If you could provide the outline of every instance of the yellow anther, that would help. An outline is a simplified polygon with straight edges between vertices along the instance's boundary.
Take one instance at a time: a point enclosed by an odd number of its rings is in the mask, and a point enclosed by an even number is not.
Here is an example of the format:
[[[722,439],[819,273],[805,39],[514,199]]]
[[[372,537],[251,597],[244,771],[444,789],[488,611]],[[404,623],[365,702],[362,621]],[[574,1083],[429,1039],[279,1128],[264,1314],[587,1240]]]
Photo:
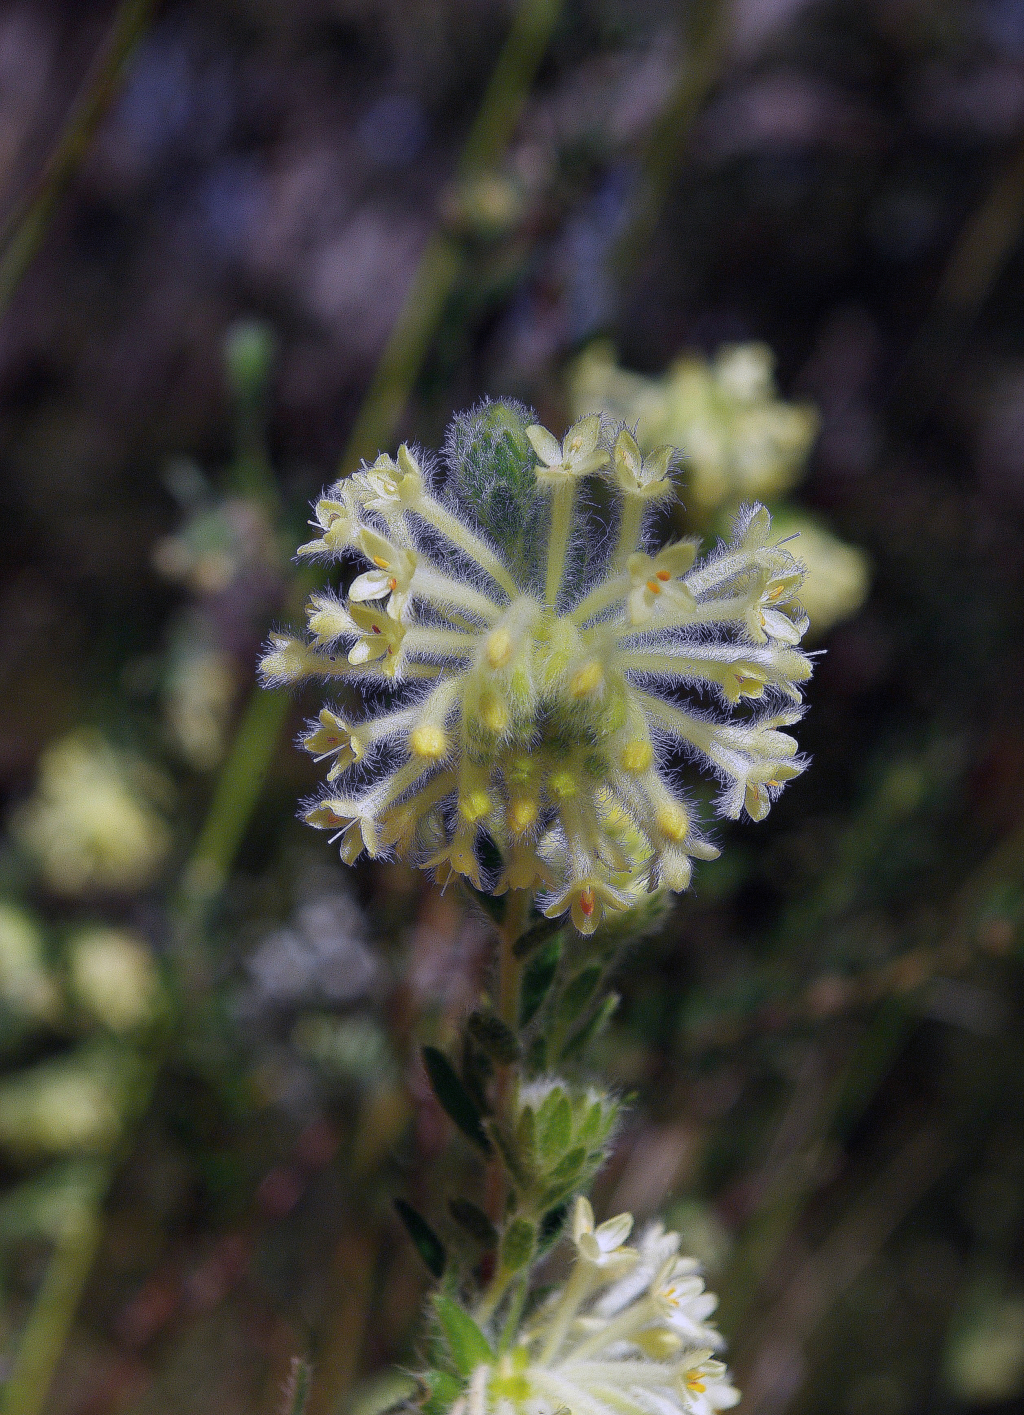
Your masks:
[[[659,807],[656,818],[658,827],[667,838],[678,843],[685,839],[689,828],[689,819],[685,810],[675,802],[668,802]]]
[[[691,1371],[686,1374],[685,1381],[687,1389],[694,1393],[703,1394],[706,1389],[706,1385],[702,1377],[702,1373],[698,1371]]]
[[[514,832],[519,833],[524,832],[534,825],[538,817],[539,811],[537,802],[530,798],[519,798],[512,801],[509,806],[508,817],[510,826]]]
[[[649,742],[642,740],[628,742],[623,746],[621,756],[621,763],[623,770],[633,773],[641,773],[645,771],[651,766],[653,759],[653,749]]]
[[[508,724],[508,713],[505,705],[497,694],[490,692],[485,692],[481,697],[479,705],[480,718],[487,729],[494,734],[498,734],[504,731]]]
[[[604,676],[602,666],[598,660],[591,660],[576,672],[573,676],[570,683],[570,692],[573,697],[580,698],[590,695],[602,684]]]
[[[387,559],[377,556],[372,557],[373,562],[379,569],[384,570],[389,568],[390,563]]]
[[[484,818],[490,812],[491,806],[490,798],[487,792],[481,789],[470,792],[459,800],[459,812],[467,822],[474,823]]]
[[[509,633],[501,628],[497,628],[489,635],[485,647],[485,655],[489,666],[493,669],[498,669],[506,665],[511,658],[513,650],[513,642]]]
[[[410,733],[409,746],[414,755],[431,759],[438,759],[446,755],[448,748],[447,736],[442,728],[434,724],[421,724]]]

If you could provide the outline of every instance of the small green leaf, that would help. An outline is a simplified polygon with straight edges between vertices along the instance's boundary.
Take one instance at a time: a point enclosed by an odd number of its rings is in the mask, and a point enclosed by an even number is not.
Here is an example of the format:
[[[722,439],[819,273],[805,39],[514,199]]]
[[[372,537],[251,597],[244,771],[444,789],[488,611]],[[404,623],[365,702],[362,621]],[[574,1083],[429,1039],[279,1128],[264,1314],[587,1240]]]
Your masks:
[[[467,1199],[451,1199],[448,1206],[453,1219],[478,1242],[488,1249],[494,1248],[499,1240],[496,1228],[486,1214],[476,1205]]]
[[[550,1173],[547,1177],[549,1184],[553,1187],[564,1185],[574,1186],[581,1181],[585,1173],[586,1161],[586,1150],[582,1147],[574,1147]]]
[[[615,1110],[610,1105],[606,1115],[605,1108],[599,1100],[588,1109],[576,1137],[581,1144],[594,1145],[603,1142],[607,1135]]]
[[[535,1225],[522,1218],[516,1218],[510,1222],[502,1238],[501,1251],[501,1266],[508,1272],[517,1272],[528,1264],[533,1255],[537,1233]]]
[[[477,1045],[499,1065],[511,1065],[520,1059],[521,1050],[514,1033],[495,1013],[475,1011],[469,1017],[467,1023],[468,1032]]]
[[[566,986],[558,1003],[558,1014],[569,1022],[573,1021],[583,1013],[589,1004],[598,985],[604,970],[599,966],[591,966],[578,973]]]
[[[541,1221],[538,1247],[538,1251],[542,1253],[554,1243],[561,1233],[565,1222],[568,1209],[568,1203],[561,1203],[545,1212]]]
[[[500,1126],[495,1123],[492,1127],[492,1132],[498,1153],[514,1185],[519,1188],[524,1188],[527,1182],[520,1156],[513,1141],[502,1130]]]
[[[522,935],[513,945],[512,951],[514,956],[521,961],[529,957],[543,944],[550,939],[553,934],[561,932],[563,925],[560,919],[542,919]]]
[[[428,1389],[428,1395],[421,1408],[425,1415],[446,1415],[463,1390],[463,1384],[458,1378],[446,1371],[432,1370],[424,1374],[423,1379]]]
[[[564,1060],[574,1057],[579,1057],[604,1029],[616,1010],[621,999],[617,993],[610,993],[583,1025],[569,1040],[562,1049],[559,1060]]]
[[[486,1338],[471,1316],[449,1298],[437,1294],[434,1299],[435,1308],[456,1367],[460,1374],[467,1377],[480,1365],[494,1363],[494,1354]]]
[[[525,970],[522,986],[520,1009],[520,1026],[526,1026],[533,1019],[546,998],[557,971],[562,945],[562,933],[556,933],[531,959]]]
[[[423,1217],[410,1205],[401,1198],[395,1198],[394,1206],[420,1256],[428,1270],[435,1279],[440,1279],[443,1275],[447,1260],[446,1251],[443,1244]]]
[[[564,1154],[568,1148],[572,1137],[572,1113],[569,1099],[563,1091],[555,1090],[550,1093],[542,1106],[538,1119],[538,1146],[542,1159],[550,1164]]]
[[[530,1105],[524,1105],[521,1110],[517,1121],[515,1138],[520,1154],[532,1160],[536,1142],[536,1118],[535,1113]]]
[[[485,1153],[490,1153],[491,1146],[483,1127],[480,1112],[446,1056],[435,1047],[425,1046],[422,1050],[423,1062],[433,1090],[441,1106],[459,1129]]]

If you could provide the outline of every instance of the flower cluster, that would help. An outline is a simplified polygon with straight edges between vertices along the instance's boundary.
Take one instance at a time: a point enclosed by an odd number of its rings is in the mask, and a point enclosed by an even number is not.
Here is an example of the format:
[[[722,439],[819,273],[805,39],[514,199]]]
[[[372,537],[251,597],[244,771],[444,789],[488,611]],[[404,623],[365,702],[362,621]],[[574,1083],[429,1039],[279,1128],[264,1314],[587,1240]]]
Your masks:
[[[773,377],[774,356],[769,348],[758,343],[722,347],[712,362],[691,351],[676,360],[662,378],[650,378],[618,367],[610,344],[600,342],[590,346],[575,362],[569,376],[572,400],[576,408],[598,409],[633,426],[643,446],[667,440],[681,449],[690,472],[687,501],[690,514],[703,524],[718,511],[754,497],[770,500],[790,490],[802,479],[803,469],[819,424],[813,407],[779,400]]]
[[[307,822],[334,831],[344,860],[391,851],[433,870],[441,882],[463,875],[478,888],[535,890],[552,918],[570,910],[577,929],[590,934],[608,911],[623,911],[645,890],[687,888],[694,860],[716,857],[668,772],[672,757],[694,757],[722,781],[719,811],[761,819],[784,783],[804,769],[793,738],[784,729],[797,721],[810,662],[797,646],[807,622],[796,597],[803,572],[786,546],[773,543],[769,513],[757,505],[741,513],[732,541],[699,563],[694,541],[653,542],[650,523],[675,500],[670,448],[643,456],[628,429],[606,438],[599,416],[584,417],[560,442],[515,404],[487,404],[460,420],[444,488],[407,445],[338,483],[316,504],[316,537],[299,554],[330,560],[353,554],[370,563],[342,596],[316,593],[308,606],[309,637],[275,634],[261,665],[265,682],[276,685],[313,677],[376,687],[379,707],[360,718],[327,706],[302,737],[306,750],[329,763],[327,791],[304,809]],[[618,506],[613,524],[587,506],[583,489]]]
[[[634,1220],[626,1213],[595,1227],[589,1201],[577,1199],[570,1229],[576,1256],[569,1279],[526,1322],[511,1349],[464,1368],[464,1390],[450,1405],[451,1415],[552,1415],[565,1408],[577,1415],[709,1415],[736,1405],[740,1393],[731,1385],[726,1367],[714,1356],[724,1343],[708,1320],[718,1300],[705,1290],[696,1261],[679,1256],[680,1236],[655,1225],[642,1236],[636,1248],[625,1246]]]

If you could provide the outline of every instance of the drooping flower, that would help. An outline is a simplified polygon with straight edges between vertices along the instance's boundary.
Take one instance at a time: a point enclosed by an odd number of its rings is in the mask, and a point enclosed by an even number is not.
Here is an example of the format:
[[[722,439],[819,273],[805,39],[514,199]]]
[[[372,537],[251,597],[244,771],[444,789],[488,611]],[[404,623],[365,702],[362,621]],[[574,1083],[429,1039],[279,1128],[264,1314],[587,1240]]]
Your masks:
[[[630,908],[640,890],[687,888],[694,859],[715,858],[675,780],[675,758],[692,757],[722,780],[721,814],[763,816],[784,782],[804,768],[793,739],[779,729],[796,721],[811,663],[797,646],[805,622],[794,597],[803,571],[787,547],[774,543],[768,511],[755,505],[740,514],[733,538],[697,564],[695,542],[655,543],[650,522],[673,496],[670,450],[642,457],[628,429],[609,440],[596,417],[584,418],[559,442],[517,405],[491,403],[461,417],[449,438],[447,482],[405,446],[333,486],[315,511],[320,536],[299,553],[366,560],[345,598],[320,592],[309,601],[310,640],[276,633],[261,666],[266,682],[317,678],[376,687],[375,708],[360,721],[326,707],[301,739],[315,757],[334,759],[327,781],[351,774],[355,784],[341,795],[329,790],[305,809],[307,822],[335,831],[345,860],[389,850],[434,871],[440,881],[463,875],[479,889],[534,889],[550,917],[569,912],[578,931],[591,934],[605,915]],[[587,479],[600,479],[618,511],[611,533],[579,494]]]
[[[553,1415],[566,1408],[575,1415],[709,1415],[732,1407],[740,1399],[724,1364],[714,1356],[723,1345],[719,1332],[708,1321],[717,1299],[706,1291],[696,1261],[678,1255],[680,1237],[656,1225],[643,1235],[636,1249],[623,1246],[633,1224],[627,1213],[595,1227],[589,1202],[578,1198],[570,1224],[576,1259],[567,1281],[526,1320],[514,1345],[482,1362],[463,1362],[449,1415]],[[481,1329],[476,1347],[484,1355],[488,1335]]]

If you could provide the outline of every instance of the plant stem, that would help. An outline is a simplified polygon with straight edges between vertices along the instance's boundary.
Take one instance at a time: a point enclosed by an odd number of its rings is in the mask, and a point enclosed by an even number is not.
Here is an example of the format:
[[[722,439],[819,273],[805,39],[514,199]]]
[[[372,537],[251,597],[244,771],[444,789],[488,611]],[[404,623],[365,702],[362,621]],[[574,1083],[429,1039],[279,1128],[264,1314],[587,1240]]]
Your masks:
[[[110,1176],[107,1165],[99,1165],[86,1192],[78,1197],[73,1214],[69,1214],[55,1247],[20,1341],[11,1372],[0,1395],[0,1415],[40,1415],[102,1233],[100,1209]]]
[[[696,119],[720,73],[728,39],[727,0],[695,0],[688,8],[686,47],[677,83],[667,104],[651,133],[645,154],[632,218],[616,244],[612,264],[620,277],[628,276],[635,268],[649,242],[671,188],[672,182]]]
[[[5,310],[43,240],[57,206],[83,158],[96,131],[116,95],[123,72],[148,25],[156,0],[122,0],[110,31],[75,100],[58,139],[35,183],[9,220],[0,243],[0,314]]]

